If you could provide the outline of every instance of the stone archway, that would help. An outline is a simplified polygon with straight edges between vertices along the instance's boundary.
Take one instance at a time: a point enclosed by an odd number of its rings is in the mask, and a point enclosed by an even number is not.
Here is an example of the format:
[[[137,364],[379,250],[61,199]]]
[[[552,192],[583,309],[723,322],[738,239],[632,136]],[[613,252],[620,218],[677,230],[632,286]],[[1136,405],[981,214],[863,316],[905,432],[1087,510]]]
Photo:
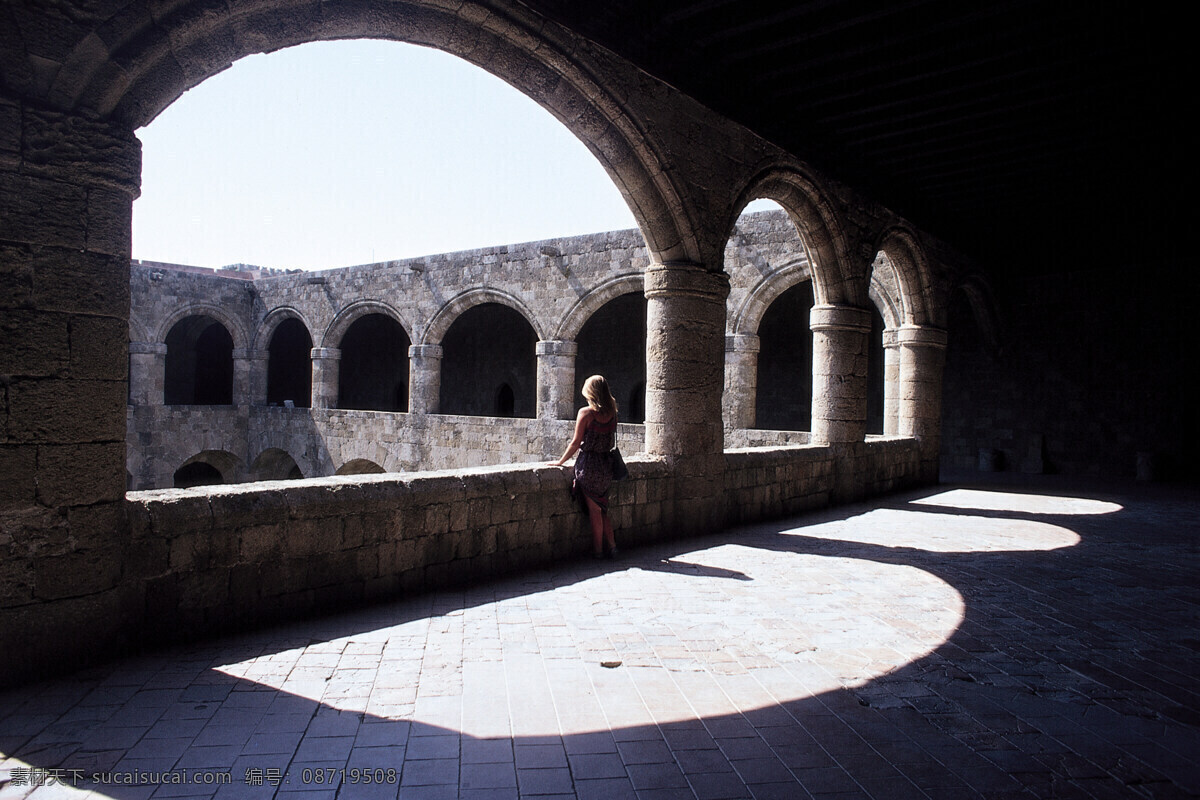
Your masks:
[[[449,6],[434,2],[330,3],[317,6],[307,0],[245,0],[229,6],[217,6],[197,0],[185,0],[160,13],[130,13],[112,21],[104,37],[90,32],[75,45],[47,96],[56,107],[120,121],[134,130],[148,123],[181,94],[245,56],[314,41],[364,38],[385,39],[441,49],[495,74],[547,109],[583,142],[603,166],[626,199],[652,251],[664,259],[700,260],[698,241],[654,144],[648,141],[645,124],[630,115],[629,107],[596,76],[617,77],[604,59],[576,46],[578,38],[521,6],[477,1]]]

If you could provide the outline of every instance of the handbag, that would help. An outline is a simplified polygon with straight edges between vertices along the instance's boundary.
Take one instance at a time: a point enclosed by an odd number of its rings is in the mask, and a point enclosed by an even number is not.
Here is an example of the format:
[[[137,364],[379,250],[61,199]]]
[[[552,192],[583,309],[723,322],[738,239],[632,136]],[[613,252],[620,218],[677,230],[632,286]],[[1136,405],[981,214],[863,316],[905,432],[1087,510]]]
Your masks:
[[[614,447],[611,452],[612,458],[613,480],[618,481],[626,479],[630,473],[618,448]]]

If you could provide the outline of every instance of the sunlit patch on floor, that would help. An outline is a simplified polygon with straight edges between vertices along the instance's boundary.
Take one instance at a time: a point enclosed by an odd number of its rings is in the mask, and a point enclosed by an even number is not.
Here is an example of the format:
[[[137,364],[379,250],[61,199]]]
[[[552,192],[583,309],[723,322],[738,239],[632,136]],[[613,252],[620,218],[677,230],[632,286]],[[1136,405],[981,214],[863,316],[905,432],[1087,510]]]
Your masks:
[[[1094,499],[967,489],[955,489],[912,501],[913,504],[972,510],[1002,511],[1043,515],[1093,515],[1113,513],[1122,510],[1123,506],[1116,503]]]
[[[948,553],[1018,551],[1042,551],[1074,546],[1081,540],[1078,534],[1064,527],[1044,522],[963,514],[947,515],[943,513],[894,509],[877,509],[852,518],[797,528],[784,532],[791,535],[830,540],[843,541],[893,548],[903,548]]]
[[[725,544],[661,558],[636,556],[612,571],[582,576],[545,589],[508,594],[498,585],[494,600],[284,652],[220,667],[226,674],[280,689],[329,707],[452,728],[476,737],[571,734],[748,712],[862,684],[925,656],[946,641],[961,623],[965,609],[959,592],[936,576],[913,566],[736,544]],[[354,673],[354,649],[375,654],[378,671]]]

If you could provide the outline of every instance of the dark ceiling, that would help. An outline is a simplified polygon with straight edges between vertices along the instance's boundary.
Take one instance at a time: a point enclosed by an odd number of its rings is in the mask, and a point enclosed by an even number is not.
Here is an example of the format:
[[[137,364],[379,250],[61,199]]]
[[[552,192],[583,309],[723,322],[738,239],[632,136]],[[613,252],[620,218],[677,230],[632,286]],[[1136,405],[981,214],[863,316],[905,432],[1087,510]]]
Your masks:
[[[979,260],[1042,271],[1063,268],[1060,259],[1145,257],[1146,241],[1179,231],[1181,127],[1172,121],[1181,107],[1179,68],[1182,23],[1159,19],[1155,3],[920,0],[874,3],[846,0],[784,3],[749,0],[610,0],[586,4],[573,0],[524,0],[527,4],[627,58],[642,68],[893,209]]]

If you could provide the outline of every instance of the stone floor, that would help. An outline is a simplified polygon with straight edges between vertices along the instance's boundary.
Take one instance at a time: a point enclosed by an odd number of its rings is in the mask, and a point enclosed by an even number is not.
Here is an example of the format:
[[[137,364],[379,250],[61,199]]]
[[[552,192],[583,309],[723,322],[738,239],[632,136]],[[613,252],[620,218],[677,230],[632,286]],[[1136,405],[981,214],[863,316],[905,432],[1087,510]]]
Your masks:
[[[325,798],[834,798],[1183,797],[1200,795],[1200,591],[1197,580],[1200,492],[1152,486],[1077,484],[1043,479],[970,487],[955,483],[876,502],[626,553],[617,561],[576,562],[507,580],[150,654],[0,695],[0,799],[68,797]]]

